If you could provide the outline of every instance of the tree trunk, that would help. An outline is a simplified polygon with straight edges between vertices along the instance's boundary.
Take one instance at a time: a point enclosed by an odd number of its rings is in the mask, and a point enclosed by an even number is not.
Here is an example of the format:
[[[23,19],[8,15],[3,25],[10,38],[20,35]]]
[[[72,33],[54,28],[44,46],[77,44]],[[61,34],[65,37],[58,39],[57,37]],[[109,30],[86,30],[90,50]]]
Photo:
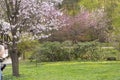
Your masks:
[[[17,54],[15,51],[12,51],[11,55],[12,63],[12,70],[13,76],[19,77],[19,62]]]
[[[12,72],[13,76],[19,77],[19,62],[18,57],[17,44],[15,43],[13,43],[11,50],[10,57],[11,55],[12,65]]]

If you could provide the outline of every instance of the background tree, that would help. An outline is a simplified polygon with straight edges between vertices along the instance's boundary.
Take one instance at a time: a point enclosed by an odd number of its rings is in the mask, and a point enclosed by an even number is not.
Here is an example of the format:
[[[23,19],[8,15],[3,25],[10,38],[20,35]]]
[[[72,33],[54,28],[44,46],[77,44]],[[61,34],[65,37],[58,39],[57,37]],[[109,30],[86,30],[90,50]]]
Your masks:
[[[118,0],[74,0],[76,1],[68,0],[63,0],[63,5],[64,3],[63,8],[65,8],[69,14],[75,10],[78,14],[80,7],[80,6],[84,6],[86,8],[90,11],[93,11],[99,9],[104,9],[104,11],[108,14],[106,15],[109,19],[108,25],[109,24],[108,26],[109,28],[108,27],[109,31],[108,30],[109,35],[108,35],[110,39],[111,35],[116,35],[118,33],[119,35],[119,30],[120,22],[119,24],[120,18],[120,13],[119,15],[120,8],[119,10],[120,6],[120,1]],[[78,5],[73,9],[68,6],[71,5],[72,5],[74,4]],[[70,10],[68,9],[70,8]],[[110,40],[109,38],[108,40]]]
[[[108,27],[108,19],[106,13],[103,9],[98,9],[93,11],[89,11],[89,10],[83,7],[82,6],[79,12],[79,13],[74,16],[66,16],[66,19],[68,19],[67,21],[68,25],[64,27],[63,27],[58,31],[54,33],[56,34],[52,34],[49,38],[50,40],[55,41],[53,40],[59,41],[72,40],[73,42],[84,41],[90,41],[98,39],[99,41],[104,42],[105,42],[108,34],[107,35]]]
[[[66,12],[66,13],[73,16],[78,13],[79,9],[80,9],[79,0],[63,0],[62,4],[63,2],[62,7]]]

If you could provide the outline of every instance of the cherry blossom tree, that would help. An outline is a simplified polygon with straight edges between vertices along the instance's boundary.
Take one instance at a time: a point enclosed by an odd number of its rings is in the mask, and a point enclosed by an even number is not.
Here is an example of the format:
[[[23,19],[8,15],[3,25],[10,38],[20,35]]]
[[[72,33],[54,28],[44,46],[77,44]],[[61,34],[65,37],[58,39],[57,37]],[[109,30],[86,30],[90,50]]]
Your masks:
[[[12,60],[13,76],[19,77],[19,64],[17,48],[17,44],[21,41],[23,37],[29,36],[31,37],[26,39],[29,40],[37,38],[37,39],[41,38],[41,36],[45,37],[45,35],[47,35],[46,37],[50,35],[49,32],[49,31],[54,29],[56,30],[65,25],[64,22],[63,18],[60,17],[63,15],[60,9],[59,11],[55,6],[54,8],[54,3],[50,2],[41,2],[41,0],[1,0],[0,9],[1,9],[0,13],[0,29],[1,39],[3,39],[4,43],[8,44],[11,58]]]
[[[108,26],[108,23],[109,21],[107,17],[106,16],[106,12],[102,9],[95,9],[97,10],[90,11],[84,7],[82,5],[81,8],[79,12],[79,13],[74,16],[64,16],[67,20],[68,25],[64,27],[63,26],[61,30],[56,32],[55,34],[51,35],[53,38],[53,39],[50,37],[50,41],[51,39],[52,41],[55,40],[61,41],[68,40],[72,40],[73,42],[84,41],[88,41],[97,39],[102,41],[105,37],[106,38],[109,24]]]

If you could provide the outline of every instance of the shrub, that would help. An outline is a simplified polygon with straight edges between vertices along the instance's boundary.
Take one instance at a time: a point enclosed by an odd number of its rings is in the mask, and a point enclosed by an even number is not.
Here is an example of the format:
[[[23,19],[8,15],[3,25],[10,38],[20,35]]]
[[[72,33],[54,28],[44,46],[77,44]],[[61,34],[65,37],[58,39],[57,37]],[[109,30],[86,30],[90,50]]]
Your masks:
[[[40,48],[37,54],[38,56],[37,55],[38,59],[38,60],[45,61],[59,61],[60,59],[60,55],[62,50],[61,49],[61,44],[58,42],[44,42]]]
[[[36,40],[32,41],[22,41],[22,42],[18,44],[18,48],[19,56],[23,57],[22,58],[22,59],[26,59],[31,57],[31,54],[33,54],[39,46],[41,44]]]
[[[34,57],[38,62],[45,61],[66,61],[75,60],[84,61],[82,60],[86,61],[90,60],[94,61],[99,60],[106,60],[107,58],[113,56],[111,57],[115,57],[117,58],[116,56],[118,55],[118,51],[114,49],[109,48],[111,49],[109,49],[105,48],[105,49],[101,47],[101,43],[93,41],[91,42],[79,42],[75,44],[74,44],[70,41],[66,41],[61,43],[59,42],[46,42],[42,43],[42,44],[31,56],[33,57],[34,55]]]
[[[74,49],[76,50],[74,50],[75,54],[74,52],[75,56],[75,58],[81,58],[81,60],[85,60],[83,59],[88,60],[96,60],[96,58],[99,59],[98,52],[97,54],[98,48],[98,43],[96,42],[80,42],[77,44],[76,45]]]

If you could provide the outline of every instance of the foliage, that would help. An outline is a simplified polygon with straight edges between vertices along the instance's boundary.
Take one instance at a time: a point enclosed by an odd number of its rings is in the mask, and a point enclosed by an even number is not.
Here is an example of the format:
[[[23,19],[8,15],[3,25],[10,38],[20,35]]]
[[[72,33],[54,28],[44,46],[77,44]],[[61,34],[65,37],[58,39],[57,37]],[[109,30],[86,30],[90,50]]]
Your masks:
[[[119,53],[119,51],[113,47],[101,47],[101,49],[99,53],[99,54],[101,58],[101,60],[105,60],[109,57],[114,57],[118,60],[120,60]]]
[[[77,14],[78,13],[81,6],[83,6],[89,10],[89,11],[93,11],[99,9],[104,9],[104,11],[105,11],[107,15],[106,15],[109,19],[109,23],[108,21],[109,27],[108,25],[109,32],[108,30],[109,34],[109,38],[113,36],[114,35],[119,34],[120,33],[119,29],[120,31],[119,27],[120,25],[119,21],[120,23],[120,13],[119,15],[120,9],[119,10],[120,6],[120,1],[118,0],[74,0],[76,1],[70,0],[63,0],[63,5],[64,3],[63,7],[66,8],[66,9],[70,14],[72,11],[69,10],[67,5],[72,5],[76,3],[78,3],[74,6],[76,6],[74,10],[73,8],[73,11],[76,10]],[[64,4],[67,2],[69,4]],[[73,3],[70,3],[71,2]],[[113,34],[114,33],[116,34]]]
[[[69,11],[70,14],[69,8],[68,10],[67,8],[70,6],[66,6],[68,5],[72,5],[76,3],[77,3],[75,9],[75,11],[76,9],[78,13],[81,5],[86,7],[87,9],[91,10],[95,10],[101,8],[106,9],[104,10],[108,13],[109,19],[111,16],[112,20],[112,23],[113,27],[117,27],[118,28],[120,24],[118,23],[120,19],[119,20],[120,16],[119,14],[120,8],[119,10],[120,6],[120,1],[118,0],[74,0],[76,1],[72,0],[63,0],[63,2],[64,6],[63,4],[64,9],[66,7],[68,7],[65,9]],[[67,1],[67,4],[64,3],[66,3]]]
[[[98,55],[95,56],[98,45],[97,47],[97,43],[93,42],[88,42],[82,43],[80,42],[76,45],[75,50],[75,57],[77,58],[81,58],[81,60],[94,60],[96,57],[99,61],[99,57],[96,56]]]
[[[61,43],[59,42],[46,42],[42,44],[41,45],[31,56],[32,57],[38,61],[38,62],[45,61],[63,61],[78,60],[82,61],[84,60],[88,60],[86,61],[91,60],[95,61],[98,60],[105,60],[108,56],[109,58],[108,54],[112,54],[114,55],[110,55],[112,56],[116,55],[116,51],[115,54],[112,53],[112,50],[111,52],[107,52],[107,53],[106,55],[105,51],[101,51],[100,44],[101,43],[95,42],[81,42],[74,44],[70,41],[66,41]]]
[[[62,47],[60,43],[61,42],[44,42],[41,46],[36,52],[36,54],[31,55],[31,57],[34,56],[36,57],[34,58],[38,60],[36,61],[58,61],[63,60],[65,59],[61,57],[65,57],[65,55],[63,55],[62,51],[63,53],[63,49],[60,47]]]
[[[79,0],[63,0],[62,4],[63,2],[62,7],[65,11],[66,11],[66,13],[73,16],[77,14],[80,8],[79,5]]]
[[[18,44],[18,48],[19,56],[23,58],[21,59],[25,59],[29,58],[32,53],[34,53],[38,46],[39,48],[40,44],[37,40],[33,40],[35,41],[23,41]]]
[[[81,7],[79,13],[74,16],[65,16],[66,19],[67,17],[67,24],[69,24],[61,28],[60,29],[60,30],[52,34],[49,39],[52,41],[59,41],[72,40],[73,42],[86,41],[92,41],[97,39],[102,42],[103,42],[107,41],[108,35],[108,30],[109,32],[108,28],[109,26],[108,24],[109,20],[106,15],[106,14],[103,9],[99,9],[91,11],[90,11],[84,7]]]
[[[54,61],[71,61],[75,60],[82,61],[96,61],[107,60],[108,57],[116,57],[117,60],[120,60],[119,53],[120,52],[113,47],[107,46],[106,45],[108,44],[103,43],[105,44],[102,44],[98,42],[94,41],[90,42],[82,42],[74,43],[71,41],[66,41],[64,42],[45,42],[41,44],[31,56],[31,57],[39,62]]]

